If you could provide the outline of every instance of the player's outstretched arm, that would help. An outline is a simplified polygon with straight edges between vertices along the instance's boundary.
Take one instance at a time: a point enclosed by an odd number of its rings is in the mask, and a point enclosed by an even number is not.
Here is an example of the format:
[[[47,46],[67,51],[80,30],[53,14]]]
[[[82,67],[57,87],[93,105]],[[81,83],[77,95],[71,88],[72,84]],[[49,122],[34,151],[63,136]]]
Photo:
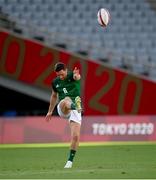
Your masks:
[[[50,121],[52,116],[52,114],[57,102],[57,97],[58,97],[57,93],[53,91],[50,98],[50,103],[47,115],[46,116],[46,121]]]
[[[76,66],[73,71],[73,76],[74,80],[80,80],[81,78],[81,74],[80,76],[79,70]]]

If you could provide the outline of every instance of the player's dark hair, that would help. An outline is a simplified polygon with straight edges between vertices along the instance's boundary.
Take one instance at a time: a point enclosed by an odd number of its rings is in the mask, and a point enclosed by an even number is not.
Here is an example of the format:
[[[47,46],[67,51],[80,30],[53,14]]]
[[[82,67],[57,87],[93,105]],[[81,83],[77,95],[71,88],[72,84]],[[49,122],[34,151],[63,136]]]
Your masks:
[[[66,65],[64,63],[60,62],[59,62],[55,64],[54,70],[55,72],[59,72],[61,70],[65,70],[66,69]]]

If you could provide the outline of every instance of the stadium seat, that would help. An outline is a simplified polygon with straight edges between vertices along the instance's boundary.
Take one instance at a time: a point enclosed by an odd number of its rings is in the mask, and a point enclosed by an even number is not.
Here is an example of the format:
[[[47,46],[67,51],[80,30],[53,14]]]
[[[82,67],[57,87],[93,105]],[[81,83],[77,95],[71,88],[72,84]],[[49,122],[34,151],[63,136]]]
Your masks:
[[[4,12],[9,14],[13,18],[17,19],[19,25],[21,23],[22,28],[22,32],[26,35],[30,37],[34,37],[34,31],[33,34],[29,34],[32,30],[28,31],[26,26],[27,22],[30,26],[30,28],[36,26],[36,29],[44,28],[48,32],[44,35],[45,43],[56,43],[56,41],[63,44],[66,43],[66,47],[67,47],[74,52],[80,50],[78,43],[69,41],[65,41],[65,39],[60,37],[67,36],[73,38],[77,41],[86,42],[92,46],[89,46],[95,48],[90,49],[88,54],[93,58],[102,58],[100,48],[107,49],[111,50],[112,52],[116,52],[120,51],[121,55],[120,59],[122,59],[122,53],[127,56],[131,56],[143,59],[143,56],[147,57],[151,57],[152,61],[156,61],[155,55],[156,49],[156,45],[155,41],[156,37],[155,33],[156,29],[156,13],[151,7],[148,1],[144,0],[125,0],[117,0],[113,1],[107,0],[100,1],[102,0],[59,0],[11,0],[13,1],[5,0],[0,0],[0,5],[3,9]],[[99,26],[97,20],[97,12],[100,7],[105,7],[109,10],[111,15],[111,19],[110,23],[108,27],[104,29]],[[48,38],[48,34],[54,33],[56,32],[61,34],[56,37],[51,42],[51,37]],[[117,62],[111,61],[109,62],[114,64],[119,65],[121,61]],[[141,66],[133,68],[136,70],[138,67],[138,72],[141,72]],[[81,45],[86,50],[87,48]],[[114,53],[114,60],[116,55]]]

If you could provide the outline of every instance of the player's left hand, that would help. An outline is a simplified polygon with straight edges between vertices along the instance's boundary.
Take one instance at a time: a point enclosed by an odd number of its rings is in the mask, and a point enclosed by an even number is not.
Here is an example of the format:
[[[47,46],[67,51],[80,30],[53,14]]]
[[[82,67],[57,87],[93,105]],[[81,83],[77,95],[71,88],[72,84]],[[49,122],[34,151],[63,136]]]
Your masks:
[[[79,70],[76,66],[73,71],[73,76],[74,80],[80,80],[81,77],[79,73]]]
[[[79,74],[79,70],[76,66],[73,71],[74,74]]]

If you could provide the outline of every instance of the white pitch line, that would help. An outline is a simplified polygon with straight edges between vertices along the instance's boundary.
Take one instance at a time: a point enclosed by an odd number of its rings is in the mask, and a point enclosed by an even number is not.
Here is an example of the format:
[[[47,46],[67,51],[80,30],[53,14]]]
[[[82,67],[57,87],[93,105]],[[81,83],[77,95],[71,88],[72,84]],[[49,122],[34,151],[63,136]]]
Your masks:
[[[41,143],[43,144],[35,143],[31,144],[0,144],[0,149],[7,148],[42,148],[59,147],[69,147],[70,144],[68,143]],[[127,141],[129,142],[125,141],[127,142],[81,142],[80,145],[81,147],[94,146],[110,146],[127,145],[156,145],[156,142],[141,141],[137,141],[133,142],[134,141]]]

